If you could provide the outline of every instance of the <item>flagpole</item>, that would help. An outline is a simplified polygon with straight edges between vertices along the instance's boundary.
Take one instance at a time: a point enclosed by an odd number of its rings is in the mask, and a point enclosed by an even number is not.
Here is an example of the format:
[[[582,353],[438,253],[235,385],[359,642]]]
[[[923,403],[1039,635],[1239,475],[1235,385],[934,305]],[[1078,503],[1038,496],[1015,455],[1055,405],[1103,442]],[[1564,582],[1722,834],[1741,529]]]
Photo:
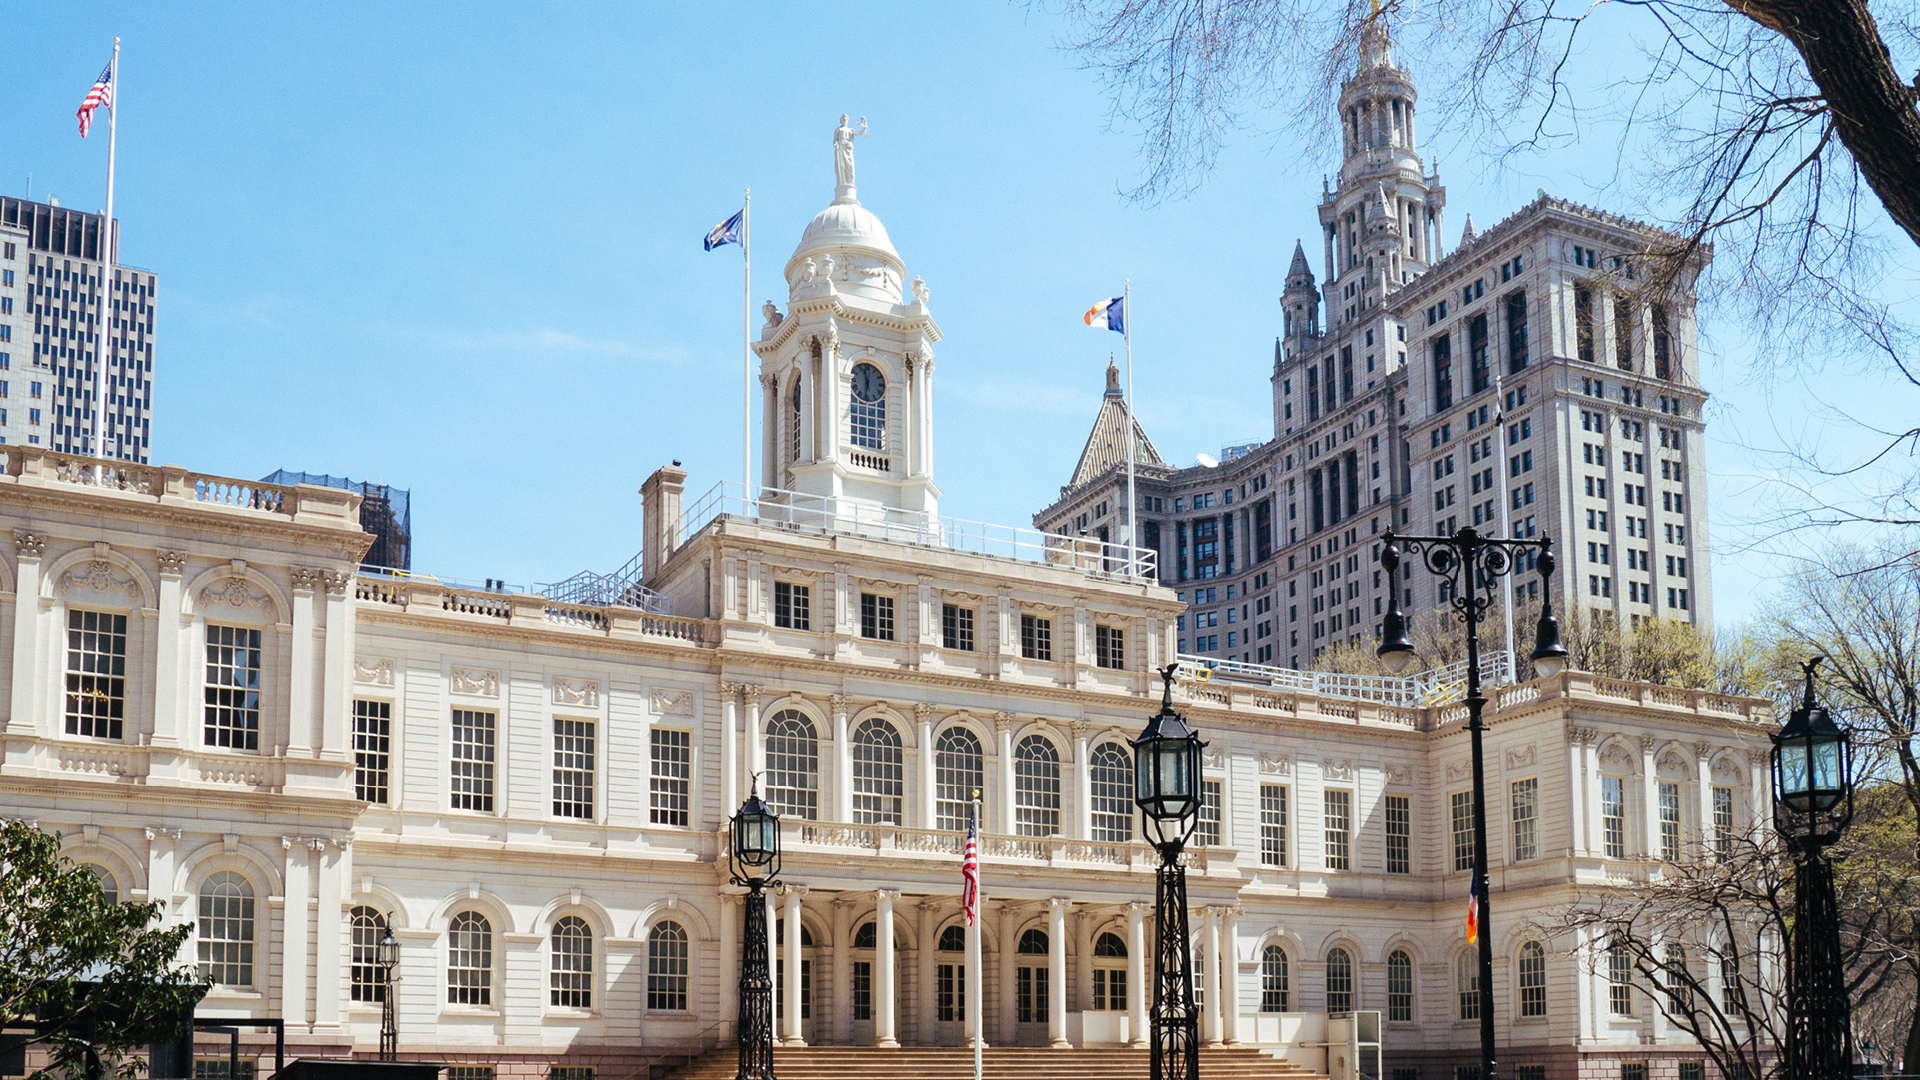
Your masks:
[[[746,188],[742,217],[743,281],[743,455],[742,465],[743,512],[750,508],[752,497],[750,473],[751,456],[751,273],[750,218],[751,190]]]
[[[974,1053],[974,1080],[983,1080],[983,1024],[984,982],[981,970],[981,939],[984,914],[984,892],[979,883],[980,874],[978,858],[976,853],[975,868],[975,917],[966,928],[965,958],[968,975],[964,1005]],[[971,809],[970,832],[977,837],[981,804],[980,793],[976,788]]]
[[[1135,487],[1135,466],[1137,451],[1135,430],[1136,425],[1132,408],[1132,376],[1130,278],[1123,283],[1123,334],[1128,362],[1126,411],[1128,438],[1127,478],[1127,536],[1130,574],[1138,574],[1137,527],[1138,504]]]
[[[1500,503],[1500,531],[1503,540],[1512,538],[1505,430],[1505,414],[1502,377],[1496,374],[1494,382],[1496,410],[1500,413],[1496,425],[1496,446],[1500,448],[1498,464]],[[1510,588],[1502,586],[1502,603],[1510,681],[1517,681],[1517,658],[1514,653],[1514,598]]]
[[[114,187],[118,103],[120,99],[119,72],[120,39],[116,37],[110,63],[109,86],[109,151],[104,220],[100,231],[101,301],[95,310],[94,389],[94,424],[93,457],[104,458],[105,393],[114,305],[111,271],[113,261]],[[96,481],[100,479],[100,466],[96,464]]]

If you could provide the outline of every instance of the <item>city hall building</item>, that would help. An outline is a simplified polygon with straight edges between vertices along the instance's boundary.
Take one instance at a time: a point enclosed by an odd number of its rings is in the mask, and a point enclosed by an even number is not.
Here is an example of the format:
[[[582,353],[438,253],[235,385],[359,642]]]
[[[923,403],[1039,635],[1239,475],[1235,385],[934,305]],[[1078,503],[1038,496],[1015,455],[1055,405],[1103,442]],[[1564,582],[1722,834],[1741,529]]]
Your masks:
[[[107,464],[37,446],[0,446],[0,813],[35,820],[121,899],[159,902],[168,921],[194,928],[183,955],[213,982],[200,1015],[285,1021],[290,1055],[373,1054],[384,988],[372,947],[390,928],[402,946],[395,990],[402,1056],[460,1065],[462,1075],[637,1076],[733,1038],[744,891],[728,883],[724,825],[754,784],[781,815],[786,862],[775,894],[778,1038],[786,1045],[959,1046],[965,995],[981,990],[990,1045],[1077,1048],[1143,1040],[1156,863],[1132,806],[1129,745],[1159,701],[1155,668],[1180,658],[1182,599],[1122,547],[939,518],[933,464],[934,323],[928,297],[852,187],[850,158],[836,199],[809,224],[785,269],[790,301],[762,329],[763,485],[689,500],[674,466],[646,479],[644,552],[631,573],[579,578],[541,594],[460,588],[435,578],[366,571],[356,491],[238,481],[169,465]],[[1467,938],[1469,749],[1456,679],[1222,678],[1181,678],[1173,699],[1203,736],[1205,801],[1189,856],[1194,978],[1208,1044],[1257,1046],[1322,1069],[1327,1014],[1377,1010],[1393,1080],[1447,1080],[1479,1055]],[[1569,673],[1493,690],[1487,753],[1497,1019],[1504,1061],[1522,1079],[1621,1076],[1620,1064],[1701,1060],[1638,985],[1611,983],[1594,941],[1551,940],[1541,927],[1584,888],[1635,879],[1768,815],[1766,703]],[[963,966],[960,853],[974,792],[981,793],[983,970]]]

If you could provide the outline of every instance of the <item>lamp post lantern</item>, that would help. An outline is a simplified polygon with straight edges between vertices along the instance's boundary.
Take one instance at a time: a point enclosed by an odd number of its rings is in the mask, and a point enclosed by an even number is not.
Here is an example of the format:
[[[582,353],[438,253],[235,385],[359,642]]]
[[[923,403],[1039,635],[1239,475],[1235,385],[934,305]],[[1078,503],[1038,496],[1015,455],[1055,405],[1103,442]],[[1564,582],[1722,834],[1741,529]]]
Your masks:
[[[1843,968],[1833,870],[1825,852],[1849,825],[1853,810],[1850,737],[1814,699],[1814,670],[1824,657],[1815,657],[1804,663],[1805,692],[1801,704],[1773,740],[1771,767],[1775,796],[1774,827],[1798,857],[1794,920],[1790,937],[1787,976],[1786,1076],[1815,1080],[1836,1080],[1851,1075],[1852,1043],[1850,1007]]]
[[[779,817],[758,795],[756,776],[747,799],[731,821],[729,856],[732,883],[746,888],[737,1027],[738,1059],[737,1080],[775,1080],[773,1061],[773,1008],[764,889],[779,885],[780,851]]]
[[[1530,657],[1541,676],[1554,677],[1563,669],[1566,657],[1551,604],[1550,587],[1554,563],[1551,538],[1513,539],[1481,536],[1470,527],[1449,536],[1397,536],[1391,529],[1386,532],[1378,561],[1387,574],[1389,601],[1377,654],[1390,672],[1403,674],[1415,658],[1405,616],[1400,607],[1401,551],[1420,555],[1429,572],[1447,583],[1446,596],[1458,619],[1466,625],[1467,657],[1466,704],[1468,708],[1473,784],[1474,863],[1471,883],[1476,906],[1476,936],[1482,1080],[1497,1080],[1485,785],[1483,711],[1486,700],[1481,689],[1478,625],[1494,601],[1502,579],[1516,573],[1522,561],[1531,561],[1541,579],[1543,606],[1536,628],[1536,645]]]
[[[1200,801],[1200,759],[1202,744],[1198,735],[1171,706],[1171,693],[1177,664],[1162,668],[1163,698],[1161,708],[1134,742],[1135,800],[1144,815],[1150,841],[1162,857],[1156,880],[1156,939],[1154,980],[1150,1015],[1152,1080],[1198,1080],[1198,1018],[1192,995],[1190,943],[1185,868],[1181,861],[1185,843],[1195,827]]]
[[[397,1061],[397,1034],[394,972],[399,962],[400,946],[393,932],[393,915],[389,913],[382,937],[375,945],[375,963],[382,973],[382,988],[383,1017],[379,1055],[379,1061]]]

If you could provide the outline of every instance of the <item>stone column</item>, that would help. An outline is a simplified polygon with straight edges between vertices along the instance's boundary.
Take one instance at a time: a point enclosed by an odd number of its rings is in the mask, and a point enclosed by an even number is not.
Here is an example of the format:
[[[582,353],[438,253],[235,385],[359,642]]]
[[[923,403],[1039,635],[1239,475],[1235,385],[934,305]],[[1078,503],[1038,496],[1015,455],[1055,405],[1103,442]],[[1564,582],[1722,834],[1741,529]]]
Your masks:
[[[898,1047],[895,1031],[897,997],[894,946],[894,927],[893,904],[899,895],[898,890],[877,890],[876,935],[876,962],[875,1045],[879,1047]]]
[[[1065,916],[1071,900],[1055,896],[1049,900],[1048,947],[1049,993],[1048,1000],[1048,1027],[1050,1044],[1056,1048],[1067,1048],[1071,1045],[1066,1038],[1066,960],[1067,944],[1065,928]]]
[[[158,555],[160,574],[158,586],[154,661],[155,681],[152,745],[156,747],[177,747],[181,744],[180,655],[182,575],[186,558],[185,552],[161,551]],[[18,711],[18,684],[16,675],[16,715],[25,715]],[[19,638],[16,631],[16,658],[20,655]]]
[[[322,576],[325,592],[324,664],[319,683],[321,714],[320,755],[323,759],[347,763],[353,760],[348,728],[351,705],[347,674],[355,649],[355,623],[351,611],[351,590],[355,574],[350,571],[344,573],[324,572]]]
[[[1693,744],[1696,757],[1698,836],[1702,857],[1712,860],[1715,837],[1712,795],[1713,785],[1711,765],[1712,746],[1703,741]]]
[[[1205,1045],[1219,1045],[1221,1041],[1221,1026],[1220,960],[1218,944],[1218,920],[1216,907],[1206,907],[1204,911],[1200,941],[1203,954],[1203,984],[1205,988],[1202,1024],[1202,1035]]]
[[[931,382],[936,366],[931,354],[931,348],[923,349],[921,360],[922,367],[919,387],[922,398],[922,405],[918,413],[922,427],[921,450],[921,473],[932,477],[934,469],[934,449],[933,398],[931,390]]]
[[[831,902],[833,939],[832,998],[832,1041],[839,1045],[849,1045],[851,1041],[851,921],[853,902],[843,893],[835,896]]]
[[[1569,796],[1574,810],[1568,815],[1569,849],[1574,855],[1586,854],[1590,841],[1586,826],[1586,814],[1581,811],[1592,798],[1584,773],[1583,731],[1571,723],[1566,726],[1568,760]]]
[[[803,887],[786,885],[783,890],[786,925],[784,929],[785,947],[784,1028],[785,1046],[806,1046],[801,1018],[802,964],[803,958],[802,947],[801,902]]]
[[[998,986],[1000,1022],[994,1040],[1010,1047],[1014,1042],[1017,1020],[1015,987],[1016,981],[1017,946],[1016,935],[1018,914],[1011,905],[1003,903],[999,911],[1000,921],[999,975]]]
[[[913,705],[917,724],[919,789],[918,825],[922,828],[933,829],[938,827],[937,806],[936,750],[933,739],[932,726],[934,708],[930,703],[923,702]],[[931,947],[923,944],[923,954]]]
[[[1584,760],[1582,783],[1585,790],[1586,833],[1590,855],[1600,857],[1605,855],[1605,837],[1602,818],[1602,794],[1599,773],[1599,752],[1597,732],[1589,731],[1582,740],[1582,753]]]
[[[1220,923],[1221,1013],[1223,1020],[1223,1041],[1229,1045],[1238,1043],[1240,1006],[1240,986],[1237,938],[1238,919],[1243,909],[1235,907],[1223,909]]]
[[[1070,819],[1072,823],[1070,835],[1074,839],[1091,840],[1091,784],[1088,749],[1092,725],[1084,721],[1073,721],[1071,727],[1074,760],[1073,764],[1075,802]]]
[[[719,895],[719,965],[718,976],[720,980],[719,1004],[721,1024],[719,1038],[723,1040],[737,1037],[740,965],[743,948],[740,938],[743,907],[743,894],[729,892]],[[644,957],[644,952],[634,959],[639,960]]]
[[[722,712],[722,725],[720,743],[720,820],[725,822],[736,812],[742,801],[738,793],[739,766],[738,759],[737,685],[722,682],[719,687]]]
[[[1654,752],[1657,746],[1657,737],[1650,735],[1640,735],[1639,742],[1642,752],[1641,773],[1643,809],[1640,835],[1642,855],[1647,858],[1658,858],[1660,851],[1659,826],[1658,781],[1654,759]]]
[[[770,979],[777,970],[776,960],[777,932],[775,890],[769,889],[761,893],[765,909],[765,930],[767,941],[767,951]],[[770,1024],[774,1045],[780,1045],[784,1026],[781,1002],[782,988],[775,984],[770,991]]]
[[[916,1043],[921,1046],[933,1046],[936,1041],[936,1004],[935,966],[938,961],[938,943],[936,935],[940,912],[945,900],[928,896],[917,903],[918,919],[916,930],[918,942],[915,959],[916,1006],[914,1027]]]
[[[341,1018],[344,900],[349,895],[352,870],[352,840],[339,840],[329,849],[320,841],[312,841],[309,861],[318,864],[317,884],[318,914],[315,937],[317,962],[315,968],[316,986],[315,1021],[316,1025],[338,1027]]]
[[[1016,832],[1015,783],[1012,736],[1014,724],[1012,713],[997,712],[994,721],[998,746],[1000,799],[999,831],[1009,835]]]
[[[748,768],[753,775],[763,781],[766,767],[764,744],[764,734],[760,719],[759,686],[743,685],[741,689],[745,705],[748,730]]]
[[[852,755],[848,733],[847,700],[843,695],[834,694],[831,699],[834,747],[833,792],[834,821],[849,822],[853,821],[852,804]]]
[[[1145,918],[1149,905],[1137,902],[1128,904],[1127,920],[1129,1041],[1136,1047],[1148,1045],[1147,1006],[1151,992],[1148,982],[1146,959],[1148,950],[1144,929]]]
[[[291,572],[292,595],[291,600],[292,647],[289,659],[287,746],[290,756],[310,757],[314,738],[314,654],[315,623],[314,614],[314,591],[319,571],[295,566]]]
[[[308,1019],[307,993],[311,911],[309,904],[311,888],[309,877],[309,840],[284,835],[281,839],[285,856],[284,902],[283,910],[281,1018],[289,1025],[305,1025]]]
[[[1074,912],[1074,930],[1075,958],[1072,996],[1070,1005],[1083,1013],[1091,1008],[1091,993],[1093,977],[1093,934],[1096,916],[1093,911],[1084,909]]]
[[[778,473],[780,438],[779,391],[778,375],[767,372],[759,377],[762,390],[762,471],[762,486],[766,488],[779,488]],[[752,498],[753,492],[744,492],[743,497]]]
[[[13,666],[11,682],[12,705],[5,729],[30,733],[37,715],[36,691],[46,680],[36,678],[36,661],[40,654],[36,631],[38,626],[41,559],[45,540],[36,534],[15,532],[16,560],[13,648]],[[169,614],[164,605],[160,612],[160,623],[163,628],[169,623]],[[171,621],[178,627],[177,604]]]

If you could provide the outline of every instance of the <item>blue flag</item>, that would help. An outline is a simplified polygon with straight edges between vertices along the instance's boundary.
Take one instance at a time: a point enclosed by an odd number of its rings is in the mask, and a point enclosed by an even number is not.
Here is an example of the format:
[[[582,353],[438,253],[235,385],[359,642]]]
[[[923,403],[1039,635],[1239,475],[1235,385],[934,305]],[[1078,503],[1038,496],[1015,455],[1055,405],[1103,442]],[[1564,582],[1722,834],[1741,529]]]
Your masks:
[[[704,250],[710,251],[720,246],[731,243],[738,244],[742,242],[744,208],[712,229],[706,236],[704,242]]]
[[[1125,332],[1126,305],[1124,296],[1110,298],[1096,303],[1083,315],[1083,321],[1090,327],[1107,329],[1117,332]]]

